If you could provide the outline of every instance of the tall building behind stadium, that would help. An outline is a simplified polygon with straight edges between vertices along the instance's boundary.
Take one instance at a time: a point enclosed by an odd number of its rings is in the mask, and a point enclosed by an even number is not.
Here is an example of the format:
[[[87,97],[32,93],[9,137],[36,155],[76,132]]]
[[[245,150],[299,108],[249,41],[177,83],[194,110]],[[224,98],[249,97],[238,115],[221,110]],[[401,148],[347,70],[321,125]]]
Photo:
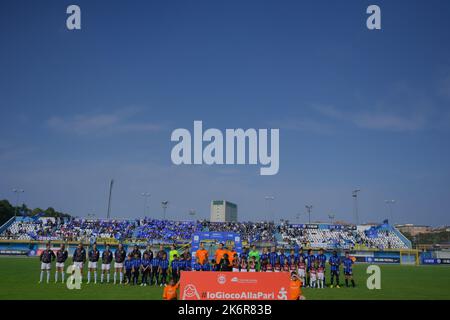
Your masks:
[[[211,200],[210,221],[213,222],[237,222],[237,205],[231,202],[224,200]]]

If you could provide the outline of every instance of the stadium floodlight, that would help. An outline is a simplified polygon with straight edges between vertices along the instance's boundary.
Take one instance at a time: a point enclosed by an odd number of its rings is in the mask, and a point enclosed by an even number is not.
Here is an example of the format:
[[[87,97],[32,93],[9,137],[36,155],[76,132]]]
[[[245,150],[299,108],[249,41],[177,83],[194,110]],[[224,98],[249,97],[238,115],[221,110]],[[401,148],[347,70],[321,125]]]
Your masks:
[[[271,201],[275,200],[275,197],[273,196],[268,196],[270,195],[264,197],[264,198],[266,201],[268,208],[268,219],[269,221],[272,217],[272,221],[274,220],[273,217],[273,212],[272,210]]]
[[[311,223],[311,213],[313,206],[311,205],[305,205],[305,207],[307,210],[309,218],[308,219],[310,225]]]
[[[394,200],[385,200],[385,202],[387,205],[389,209],[390,218],[391,220],[391,224],[394,225],[394,220],[392,206],[394,205],[396,201]]]
[[[24,190],[23,189],[15,188],[12,190],[16,195],[16,206],[14,215],[16,218],[17,214],[17,210],[18,210],[20,194],[24,193]]]
[[[162,201],[161,204],[163,211],[163,220],[166,220],[166,212],[169,202],[170,201],[164,200],[166,201]]]
[[[141,195],[144,199],[144,217],[146,216],[148,205],[148,199],[150,198],[151,194],[147,192],[143,192],[142,194],[141,192]]]
[[[191,217],[194,217],[196,215],[196,211],[194,209],[190,209],[188,213]]]
[[[359,223],[358,205],[358,192],[362,191],[360,190],[362,189],[356,189],[352,191],[352,196],[354,199],[354,213],[356,225],[360,224]]]

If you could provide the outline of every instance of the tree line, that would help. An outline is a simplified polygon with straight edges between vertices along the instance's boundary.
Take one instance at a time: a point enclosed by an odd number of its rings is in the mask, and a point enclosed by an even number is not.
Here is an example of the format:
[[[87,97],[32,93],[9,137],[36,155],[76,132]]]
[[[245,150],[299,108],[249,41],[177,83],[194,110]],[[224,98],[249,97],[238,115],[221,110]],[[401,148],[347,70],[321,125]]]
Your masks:
[[[66,213],[61,212],[56,210],[52,207],[48,207],[47,209],[36,208],[32,209],[27,207],[26,204],[21,204],[23,205],[17,207],[12,205],[8,200],[4,199],[5,200],[0,200],[0,225],[4,224],[7,221],[16,214],[19,216],[26,216],[31,217],[37,215],[41,215],[47,217],[71,217],[71,215]]]

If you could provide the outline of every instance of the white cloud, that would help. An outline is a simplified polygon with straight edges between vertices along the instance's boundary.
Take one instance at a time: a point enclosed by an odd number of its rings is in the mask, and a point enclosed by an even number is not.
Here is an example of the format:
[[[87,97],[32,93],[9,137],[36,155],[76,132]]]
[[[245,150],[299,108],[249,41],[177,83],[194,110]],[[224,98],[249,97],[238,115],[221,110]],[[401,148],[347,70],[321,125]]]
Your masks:
[[[53,116],[47,120],[47,125],[51,128],[60,131],[82,135],[87,134],[109,134],[118,133],[141,132],[145,132],[158,131],[162,129],[162,126],[158,124],[143,122],[135,122],[130,119],[132,114],[128,112],[115,112],[111,113],[89,114],[81,114],[68,117]]]
[[[396,131],[414,131],[419,130],[425,127],[426,123],[426,118],[418,114],[406,115],[398,115],[386,112],[371,112],[363,111],[345,112],[336,108],[336,107],[328,105],[315,105],[314,109],[324,116],[337,120],[350,122],[359,128],[379,130]]]
[[[275,127],[287,130],[307,132],[317,134],[332,134],[334,131],[332,127],[328,124],[309,118],[303,118],[299,119],[286,119],[282,121],[271,122],[271,127]]]
[[[375,114],[364,113],[360,114],[357,114],[351,118],[352,122],[357,126],[361,128],[382,130],[399,131],[414,131],[419,130],[423,128],[425,124],[425,119],[419,116],[405,117],[398,116],[389,114]]]

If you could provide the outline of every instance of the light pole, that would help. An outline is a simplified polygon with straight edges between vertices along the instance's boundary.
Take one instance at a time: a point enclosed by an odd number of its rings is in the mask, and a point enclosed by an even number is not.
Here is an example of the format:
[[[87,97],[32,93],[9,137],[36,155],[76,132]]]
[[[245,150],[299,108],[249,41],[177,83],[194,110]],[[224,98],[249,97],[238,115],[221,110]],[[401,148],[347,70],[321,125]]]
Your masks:
[[[273,221],[273,214],[272,210],[271,201],[272,201],[276,198],[273,196],[265,196],[265,199],[268,206],[268,216],[269,214],[268,220],[270,220],[272,218]]]
[[[360,189],[356,189],[352,191],[352,196],[354,199],[354,213],[356,224],[357,225],[359,224],[358,207],[358,192],[362,191]]]
[[[167,219],[166,218],[166,212],[169,202],[170,201],[165,200],[167,201],[162,201],[161,204],[163,211],[163,220]]]
[[[330,221],[332,225],[335,217],[335,215],[333,214],[329,214],[328,216],[330,220]]]
[[[148,206],[147,201],[148,203],[148,198],[150,198],[151,194],[147,192],[145,192],[141,193],[141,196],[144,197],[144,217],[146,217],[147,210]]]
[[[112,193],[112,191],[114,183],[114,179],[111,179],[110,183],[109,192],[108,204],[107,213],[107,217],[108,221],[110,219],[111,209]]]
[[[25,190],[16,188],[12,190],[16,195],[16,204],[15,213],[15,217],[17,216],[17,212],[19,203],[20,194],[24,193],[24,191]]]
[[[305,207],[307,210],[309,218],[308,220],[310,225],[311,223],[311,213],[313,206],[311,205],[305,205]]]
[[[389,212],[391,221],[391,225],[394,225],[394,220],[392,206],[394,205],[396,201],[394,200],[385,200],[385,202],[389,208]]]

